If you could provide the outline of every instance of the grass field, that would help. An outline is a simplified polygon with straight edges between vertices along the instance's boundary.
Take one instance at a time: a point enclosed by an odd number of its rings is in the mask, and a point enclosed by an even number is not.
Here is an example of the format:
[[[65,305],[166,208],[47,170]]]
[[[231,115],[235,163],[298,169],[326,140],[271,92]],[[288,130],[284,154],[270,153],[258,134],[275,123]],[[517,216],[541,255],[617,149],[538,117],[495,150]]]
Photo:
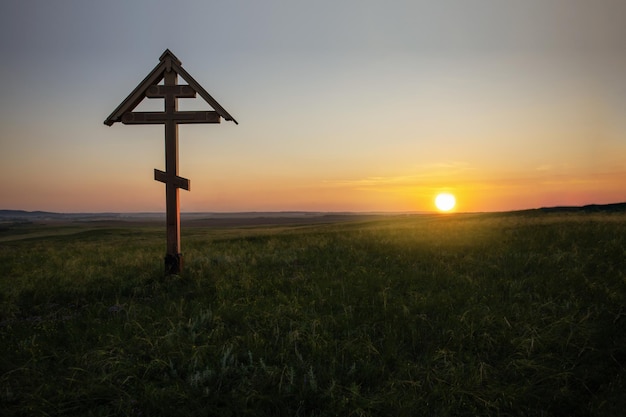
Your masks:
[[[329,224],[215,228],[183,228],[184,275],[163,278],[164,233],[163,227],[113,227],[12,225],[0,230],[0,415],[8,416],[619,416],[626,408],[626,214],[529,213],[432,216],[403,216]]]

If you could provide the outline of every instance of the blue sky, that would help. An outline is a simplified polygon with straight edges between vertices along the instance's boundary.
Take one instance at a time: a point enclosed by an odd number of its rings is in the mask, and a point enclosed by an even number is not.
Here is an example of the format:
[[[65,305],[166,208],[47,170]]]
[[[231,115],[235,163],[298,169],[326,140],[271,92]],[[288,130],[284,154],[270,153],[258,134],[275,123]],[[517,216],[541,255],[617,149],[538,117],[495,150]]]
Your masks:
[[[163,211],[165,187],[152,179],[153,168],[164,169],[163,132],[160,126],[105,126],[102,122],[155,65],[166,47],[178,56],[189,73],[240,122],[180,127],[180,174],[192,181],[191,193],[181,192],[182,211],[315,210],[395,211],[430,210],[436,192],[445,191],[456,193],[460,211],[505,210],[549,205],[603,203],[626,200],[626,43],[626,3],[617,0],[439,1],[175,1],[104,1],[5,1],[0,7],[0,50],[4,59],[0,71],[4,82],[0,108],[0,208],[64,211]]]

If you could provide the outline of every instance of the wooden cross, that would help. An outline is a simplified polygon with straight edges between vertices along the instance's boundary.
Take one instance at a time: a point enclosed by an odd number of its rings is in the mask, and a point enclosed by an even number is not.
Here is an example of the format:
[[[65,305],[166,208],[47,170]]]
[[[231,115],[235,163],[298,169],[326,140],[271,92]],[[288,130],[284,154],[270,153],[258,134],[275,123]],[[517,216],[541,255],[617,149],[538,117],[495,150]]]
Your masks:
[[[167,250],[165,258],[165,266],[166,274],[177,274],[181,272],[183,263],[180,241],[180,213],[179,188],[190,191],[190,180],[178,176],[178,125],[193,123],[220,123],[221,118],[238,124],[236,120],[195,81],[182,67],[177,57],[168,49],[160,56],[160,62],[103,123],[110,126],[117,122],[129,125],[146,124],[163,124],[165,128],[165,172],[154,169],[154,179],[166,184],[166,208]],[[215,110],[213,111],[178,111],[178,98],[195,98],[197,93]],[[164,112],[132,112],[145,97],[164,99]],[[176,84],[178,76],[186,81],[187,85]]]

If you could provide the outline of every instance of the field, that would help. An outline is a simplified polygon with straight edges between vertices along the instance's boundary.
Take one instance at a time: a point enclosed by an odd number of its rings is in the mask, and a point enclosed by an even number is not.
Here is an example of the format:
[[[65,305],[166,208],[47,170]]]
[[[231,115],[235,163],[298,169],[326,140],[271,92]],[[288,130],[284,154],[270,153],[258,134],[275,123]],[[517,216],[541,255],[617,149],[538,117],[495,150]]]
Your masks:
[[[626,406],[626,213],[530,213],[391,216],[316,224],[210,227],[183,227],[184,274],[163,278],[164,228],[158,225],[55,224],[5,224],[0,231],[0,415],[9,416],[622,416]]]

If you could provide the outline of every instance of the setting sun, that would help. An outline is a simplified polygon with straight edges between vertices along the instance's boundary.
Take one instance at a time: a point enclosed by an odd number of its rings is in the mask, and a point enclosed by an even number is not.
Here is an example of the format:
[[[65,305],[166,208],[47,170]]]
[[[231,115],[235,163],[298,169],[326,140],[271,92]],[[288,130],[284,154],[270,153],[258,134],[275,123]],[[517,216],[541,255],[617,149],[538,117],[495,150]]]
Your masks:
[[[456,203],[456,199],[453,194],[445,193],[441,193],[436,196],[435,200],[435,204],[437,208],[441,211],[445,212],[449,211],[453,209]]]

